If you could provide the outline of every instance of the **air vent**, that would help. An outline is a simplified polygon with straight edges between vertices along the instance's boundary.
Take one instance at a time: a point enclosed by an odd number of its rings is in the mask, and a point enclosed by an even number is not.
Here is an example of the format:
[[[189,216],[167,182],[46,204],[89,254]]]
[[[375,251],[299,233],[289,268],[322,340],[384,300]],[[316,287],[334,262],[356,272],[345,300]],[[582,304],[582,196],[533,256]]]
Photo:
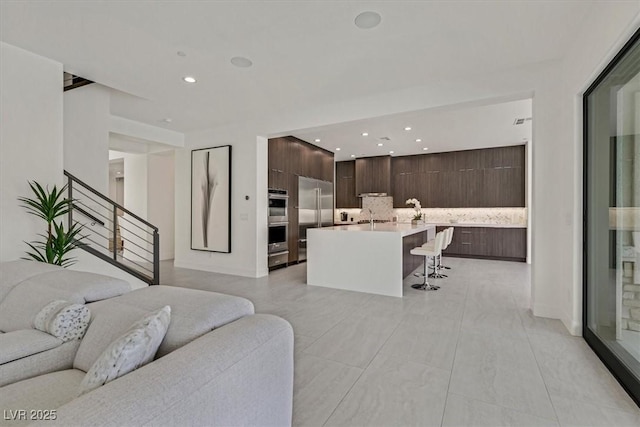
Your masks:
[[[525,121],[530,121],[533,119],[530,117],[526,117],[528,118],[516,118],[513,123],[513,125],[519,125],[524,124]]]
[[[379,140],[390,141],[390,138],[385,136],[384,137],[380,137],[378,138]]]

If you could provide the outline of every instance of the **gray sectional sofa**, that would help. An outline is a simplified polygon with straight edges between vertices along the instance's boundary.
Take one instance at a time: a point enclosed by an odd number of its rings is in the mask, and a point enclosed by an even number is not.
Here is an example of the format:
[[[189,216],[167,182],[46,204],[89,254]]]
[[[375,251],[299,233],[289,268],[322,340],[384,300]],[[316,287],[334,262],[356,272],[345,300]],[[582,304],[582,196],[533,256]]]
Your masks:
[[[130,285],[125,281],[111,277],[92,273],[73,271],[53,265],[23,260],[0,263],[0,387],[20,380],[69,367],[68,359],[77,351],[79,343],[77,340],[66,342],[33,327],[34,318],[43,307],[54,300],[65,300],[73,303],[86,304],[121,295],[130,291]]]
[[[135,426],[143,425],[200,426],[265,425],[282,426],[291,424],[293,392],[293,330],[287,321],[275,316],[254,314],[252,302],[242,298],[210,292],[165,286],[153,286],[89,304],[91,320],[83,339],[77,342],[74,350],[56,354],[60,368],[0,387],[0,408],[9,414],[0,424],[17,425],[41,421],[47,425],[79,426],[90,425]],[[88,369],[110,343],[142,316],[166,305],[171,306],[171,323],[154,359],[151,363],[78,397],[78,388]]]

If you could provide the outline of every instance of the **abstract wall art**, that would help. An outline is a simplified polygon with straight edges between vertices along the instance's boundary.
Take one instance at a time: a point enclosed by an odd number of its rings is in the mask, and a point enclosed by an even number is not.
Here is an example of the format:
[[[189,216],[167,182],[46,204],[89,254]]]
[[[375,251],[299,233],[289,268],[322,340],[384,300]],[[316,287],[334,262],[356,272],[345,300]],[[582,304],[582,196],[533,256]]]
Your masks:
[[[192,151],[191,200],[191,249],[196,250],[231,253],[231,145],[215,147],[195,150]]]

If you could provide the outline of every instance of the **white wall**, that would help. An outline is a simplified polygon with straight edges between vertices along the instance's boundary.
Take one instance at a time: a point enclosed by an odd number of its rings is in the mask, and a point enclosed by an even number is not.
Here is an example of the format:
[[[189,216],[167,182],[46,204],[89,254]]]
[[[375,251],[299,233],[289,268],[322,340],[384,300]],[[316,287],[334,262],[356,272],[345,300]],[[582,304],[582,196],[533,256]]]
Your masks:
[[[103,194],[108,194],[109,165],[108,161],[110,116],[110,94],[108,89],[96,84],[92,84],[64,92],[64,168],[79,179]]]
[[[267,272],[266,255],[267,240],[266,217],[267,183],[266,179],[267,163],[266,138],[257,138],[256,127],[231,126],[223,128],[186,135],[186,149],[176,151],[175,165],[176,169],[175,184],[175,266],[253,277],[264,276]],[[191,150],[228,144],[232,145],[231,201],[232,208],[231,223],[232,234],[231,253],[217,253],[191,250],[190,234],[191,202]]]
[[[0,181],[2,189],[0,193],[0,261],[12,260],[24,256],[26,245],[22,242],[37,239],[37,234],[44,231],[42,221],[26,213],[17,200],[19,196],[32,196],[27,181],[35,180],[42,184],[59,185],[63,183],[62,167],[63,163],[63,127],[62,64],[31,53],[0,41]]]
[[[160,260],[174,259],[175,247],[174,231],[175,217],[175,158],[174,151],[167,151],[167,152],[152,154],[148,154],[148,221],[159,228],[160,248]]]

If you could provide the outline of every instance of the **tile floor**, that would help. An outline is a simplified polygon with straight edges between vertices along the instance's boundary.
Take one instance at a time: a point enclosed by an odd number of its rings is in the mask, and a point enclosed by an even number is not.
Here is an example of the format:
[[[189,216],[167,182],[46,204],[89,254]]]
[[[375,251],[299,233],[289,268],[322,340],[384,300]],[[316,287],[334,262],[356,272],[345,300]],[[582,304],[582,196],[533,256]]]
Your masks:
[[[442,288],[435,292],[414,291],[409,285],[419,280],[411,277],[405,282],[405,298],[396,298],[316,287],[306,285],[306,265],[302,264],[275,271],[265,278],[253,279],[175,268],[168,262],[162,263],[161,283],[220,292],[249,298],[255,305],[256,312],[280,315],[291,323],[295,333],[294,425],[307,426],[570,426],[640,426],[640,411],[581,338],[570,336],[560,321],[533,317],[529,309],[529,267],[523,263],[447,258],[449,278],[437,280]]]

